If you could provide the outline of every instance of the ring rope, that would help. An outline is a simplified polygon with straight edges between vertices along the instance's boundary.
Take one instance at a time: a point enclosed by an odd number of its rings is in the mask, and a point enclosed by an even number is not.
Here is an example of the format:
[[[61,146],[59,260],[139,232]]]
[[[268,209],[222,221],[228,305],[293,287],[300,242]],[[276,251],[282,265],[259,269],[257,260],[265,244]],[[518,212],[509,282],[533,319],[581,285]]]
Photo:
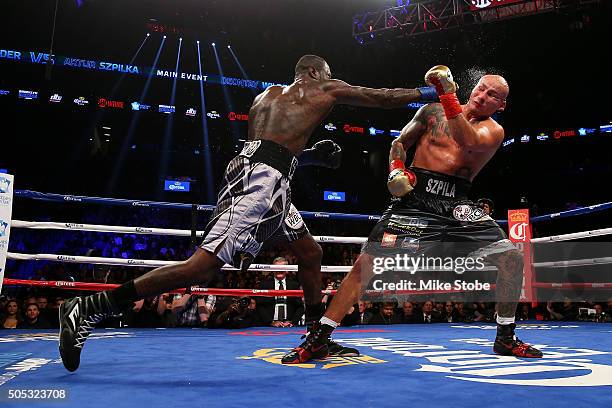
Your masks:
[[[11,223],[11,227],[16,228],[37,229],[42,230],[47,229],[118,233],[128,233],[150,235],[181,236],[191,236],[191,230],[138,227],[114,226],[105,225],[72,223],[24,221],[14,220]],[[612,234],[612,227],[573,233],[536,238],[531,239],[531,243],[554,242],[558,242],[600,236]],[[316,241],[322,243],[357,244],[361,244],[367,241],[367,237],[350,237],[328,236],[312,236]],[[204,231],[197,231],[196,236],[202,236]]]
[[[19,228],[43,230],[67,230],[97,232],[123,233],[150,235],[178,236],[187,237],[191,236],[191,230],[141,227],[111,226],[105,225],[75,223],[53,222],[43,222],[15,220],[11,221],[11,228]],[[318,236],[313,236],[315,241],[323,243],[361,244],[367,241],[367,238],[357,237]],[[205,231],[196,231],[196,236],[202,237]]]
[[[598,236],[608,235],[612,234],[612,228],[604,228],[600,229],[585,231],[581,232],[558,235],[536,238],[531,239],[531,243],[552,242],[566,241],[570,240],[586,238]]]
[[[99,265],[109,265],[139,267],[158,267],[176,264],[181,261],[146,260],[138,259],[114,258],[82,256],[47,254],[26,254],[9,252],[6,259],[19,260],[47,261],[71,263],[85,263]],[[263,270],[276,271],[298,271],[298,265],[281,265],[259,264],[250,264],[249,271]],[[324,265],[320,267],[322,272],[339,273],[346,273],[350,271],[353,266],[328,266]],[[236,271],[240,269],[228,265],[224,265],[221,270]]]
[[[197,286],[192,286],[190,292],[192,294],[224,296],[242,296],[265,297],[279,296],[298,297],[303,297],[303,290],[234,289],[212,288],[204,288]],[[38,281],[3,278],[4,285],[17,285],[43,287],[50,287],[59,289],[95,291],[110,290],[120,286],[119,284],[94,283],[65,281]],[[575,289],[607,289],[612,288],[612,283],[566,283],[544,282],[533,282],[534,287],[548,289],[560,289],[564,290]],[[370,295],[410,294],[419,295],[466,292],[463,290],[437,290],[425,291],[403,290],[392,291],[390,290],[367,290],[363,293]],[[334,290],[323,290],[322,294],[334,295],[338,291]],[[173,293],[184,294],[186,289],[177,289],[167,293]],[[491,284],[491,290],[495,290],[495,284]]]
[[[48,254],[26,254],[9,252],[6,259],[17,260],[40,261],[46,261],[72,263],[82,263],[98,265],[108,265],[138,267],[158,267],[176,264],[181,261],[146,260],[140,259],[115,258]],[[550,268],[599,265],[612,264],[612,257],[603,257],[599,258],[590,258],[565,261],[535,262],[533,266],[539,268]],[[298,265],[281,265],[259,264],[251,264],[248,270],[251,271],[263,270],[276,271],[298,271]],[[347,273],[351,271],[352,266],[321,265],[321,272],[334,273]],[[442,271],[452,271],[452,268],[443,268],[439,269],[429,268],[422,270],[427,272]],[[229,265],[224,265],[221,270],[228,271],[237,271],[239,269]],[[489,266],[477,270],[480,271],[492,271],[497,269],[493,266]]]
[[[29,190],[16,190],[14,193],[15,197],[46,201],[55,202],[77,202],[97,204],[105,204],[119,206],[140,207],[174,209],[190,209],[194,206],[192,204],[144,201],[110,198],[93,197],[47,193],[43,193]],[[530,218],[531,222],[536,222],[581,215],[612,209],[612,201],[555,213],[547,214]],[[299,211],[304,218],[325,218],[339,220],[379,220],[381,216],[377,215],[354,214],[315,212]],[[212,211],[216,206],[199,204],[194,207],[199,211]],[[506,224],[508,220],[496,220],[501,224]]]

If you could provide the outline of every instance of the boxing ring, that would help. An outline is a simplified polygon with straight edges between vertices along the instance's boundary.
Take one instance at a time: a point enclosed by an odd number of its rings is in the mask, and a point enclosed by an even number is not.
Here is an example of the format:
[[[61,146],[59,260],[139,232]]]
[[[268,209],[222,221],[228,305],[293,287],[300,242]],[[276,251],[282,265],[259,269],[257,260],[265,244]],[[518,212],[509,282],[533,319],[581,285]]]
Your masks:
[[[307,364],[286,366],[279,359],[298,342],[304,328],[253,328],[241,330],[171,329],[95,329],[84,348],[81,368],[75,373],[65,372],[57,350],[57,332],[46,330],[33,333],[16,330],[0,332],[0,400],[5,407],[29,403],[35,406],[56,406],[58,402],[74,406],[165,406],[172,404],[218,407],[278,405],[299,406],[398,406],[402,405],[476,407],[510,404],[517,407],[543,407],[612,406],[612,325],[580,322],[533,322],[518,323],[517,334],[544,352],[544,359],[528,360],[491,354],[495,325],[479,323],[417,324],[339,328],[333,338],[344,345],[357,347],[363,355],[357,357],[333,357]],[[201,236],[202,231],[57,222],[43,222],[12,220],[11,227],[35,230],[61,230],[185,237]],[[212,206],[153,202],[15,191],[15,198],[58,202],[203,211],[212,211]],[[156,268],[172,261],[8,252],[8,259]],[[70,290],[101,291],[117,285],[87,282],[4,279],[4,285],[43,287]],[[299,290],[274,290],[191,288],[193,293],[228,296],[302,296]],[[572,289],[611,290],[612,282],[540,282],[534,279],[527,283],[535,289]],[[559,242],[612,234],[612,228],[600,229],[533,239],[532,242]],[[319,218],[333,220],[376,221],[377,215],[300,212],[305,219]],[[533,218],[534,222],[591,213],[612,208],[612,202]],[[314,236],[318,243],[362,244],[364,237]],[[252,264],[251,271],[298,270],[296,265]],[[58,390],[52,399],[28,398],[28,390]],[[322,272],[348,273],[350,266],[323,265]],[[544,268],[559,266],[558,262],[540,262],[533,266]],[[612,264],[612,258],[599,258],[591,262],[600,265]],[[563,261],[563,266],[584,265],[585,260]],[[236,270],[226,265],[223,270]]]

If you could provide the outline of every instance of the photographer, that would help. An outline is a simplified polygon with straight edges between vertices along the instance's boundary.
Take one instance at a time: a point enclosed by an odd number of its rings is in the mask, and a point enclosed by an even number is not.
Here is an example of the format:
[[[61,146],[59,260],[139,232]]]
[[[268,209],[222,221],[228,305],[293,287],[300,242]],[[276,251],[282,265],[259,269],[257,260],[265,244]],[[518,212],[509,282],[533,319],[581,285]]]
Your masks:
[[[214,310],[216,302],[216,296],[211,296],[185,294],[175,299],[172,304],[172,312],[175,317],[177,327],[195,327],[197,326],[206,327],[211,314]]]
[[[240,329],[259,325],[258,318],[256,311],[256,300],[247,296],[237,298],[224,298],[218,302],[216,311],[214,311],[208,320],[208,328]]]

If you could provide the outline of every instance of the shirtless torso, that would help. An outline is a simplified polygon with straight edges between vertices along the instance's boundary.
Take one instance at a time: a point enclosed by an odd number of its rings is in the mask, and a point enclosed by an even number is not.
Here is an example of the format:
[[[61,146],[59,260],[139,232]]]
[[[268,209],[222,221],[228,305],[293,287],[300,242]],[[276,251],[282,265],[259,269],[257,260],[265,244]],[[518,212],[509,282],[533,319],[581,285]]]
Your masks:
[[[390,153],[390,159],[399,159],[405,161],[407,149],[416,144],[416,150],[412,166],[436,172],[459,177],[472,181],[496,152],[504,138],[504,129],[490,117],[501,105],[499,101],[503,101],[504,107],[507,94],[507,85],[496,76],[485,76],[474,89],[467,104],[462,105],[463,114],[449,121],[445,116],[442,106],[438,103],[429,104],[421,108],[410,122],[404,127],[399,138],[394,141]]]

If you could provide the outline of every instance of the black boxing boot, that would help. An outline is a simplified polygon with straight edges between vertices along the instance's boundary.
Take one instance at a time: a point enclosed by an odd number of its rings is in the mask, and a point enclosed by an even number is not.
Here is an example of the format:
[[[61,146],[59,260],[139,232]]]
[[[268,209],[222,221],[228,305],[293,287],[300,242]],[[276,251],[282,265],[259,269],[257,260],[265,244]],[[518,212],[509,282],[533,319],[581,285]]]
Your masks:
[[[507,356],[512,356],[528,358],[540,358],[544,355],[541,351],[521,341],[515,336],[514,332],[516,324],[513,323],[506,325],[497,324],[497,334],[493,348],[493,351],[497,354]]]
[[[307,332],[310,332],[314,324],[319,321],[325,312],[325,306],[322,302],[314,305],[306,305],[305,316],[305,323],[307,328]],[[344,346],[334,341],[330,338],[328,341],[328,351],[330,356],[352,357],[356,357],[360,355],[358,350],[354,348]]]
[[[69,371],[73,372],[79,367],[80,361],[80,356],[84,343],[90,335],[91,331],[96,324],[106,318],[119,313],[117,306],[112,301],[108,295],[108,292],[101,292],[90,296],[73,298],[66,301],[59,307],[59,321],[60,325],[59,338],[59,350],[63,365]]]
[[[330,334],[334,329],[333,327],[319,322],[316,322],[311,328],[309,332],[301,338],[306,337],[306,340],[300,345],[284,356],[280,361],[284,364],[301,364],[309,361],[313,359],[321,359],[327,357],[329,353],[328,343]]]
[[[351,357],[357,357],[361,354],[359,352],[356,348],[348,347],[344,346],[336,342],[329,338],[328,345],[328,351],[330,356]]]

